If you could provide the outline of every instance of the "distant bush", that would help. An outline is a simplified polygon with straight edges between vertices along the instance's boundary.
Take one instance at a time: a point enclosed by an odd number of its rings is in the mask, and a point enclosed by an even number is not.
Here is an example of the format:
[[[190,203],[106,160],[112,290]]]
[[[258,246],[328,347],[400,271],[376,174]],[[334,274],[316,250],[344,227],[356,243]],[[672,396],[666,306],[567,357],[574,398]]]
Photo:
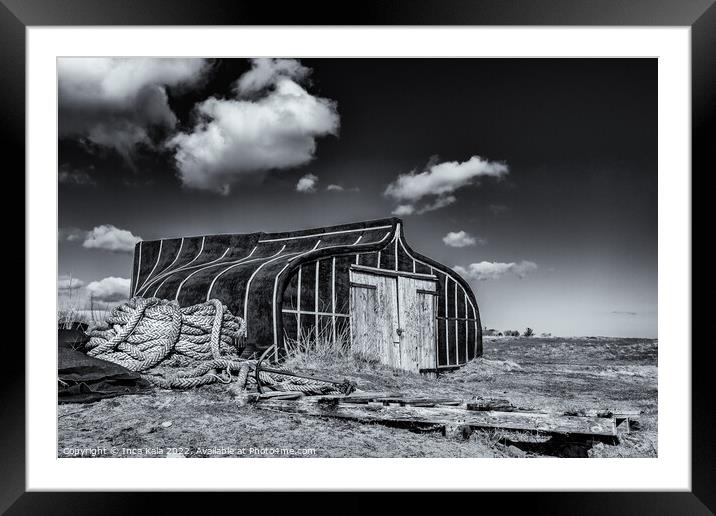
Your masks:
[[[516,330],[507,330],[503,332],[505,337],[506,336],[514,337],[518,337],[520,336],[520,332]]]
[[[534,335],[534,331],[532,328],[528,327],[527,327],[524,332],[523,335],[525,337],[531,337]]]

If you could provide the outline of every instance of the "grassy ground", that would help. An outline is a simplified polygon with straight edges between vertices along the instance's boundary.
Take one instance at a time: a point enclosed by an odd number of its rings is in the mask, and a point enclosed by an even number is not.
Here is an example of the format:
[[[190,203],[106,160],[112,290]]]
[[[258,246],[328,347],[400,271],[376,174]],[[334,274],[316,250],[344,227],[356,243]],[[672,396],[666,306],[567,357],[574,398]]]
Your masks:
[[[443,437],[437,433],[417,434],[402,430],[337,420],[296,416],[266,411],[244,403],[243,398],[226,385],[214,385],[183,392],[158,391],[147,395],[126,396],[85,405],[59,405],[59,431],[58,456],[91,455],[128,457],[168,456],[431,457],[511,457],[538,456],[554,453],[543,446],[544,437],[507,432],[476,432],[467,440]],[[337,378],[346,377],[356,382],[359,389],[369,391],[397,391],[411,395],[434,395],[469,399],[482,397],[505,398],[522,408],[579,412],[586,409],[641,410],[641,430],[622,437],[618,446],[595,443],[587,451],[589,457],[654,457],[657,453],[657,341],[643,339],[574,338],[485,338],[485,355],[457,371],[432,379],[395,371],[347,356],[309,356],[301,354],[286,365],[290,368]]]

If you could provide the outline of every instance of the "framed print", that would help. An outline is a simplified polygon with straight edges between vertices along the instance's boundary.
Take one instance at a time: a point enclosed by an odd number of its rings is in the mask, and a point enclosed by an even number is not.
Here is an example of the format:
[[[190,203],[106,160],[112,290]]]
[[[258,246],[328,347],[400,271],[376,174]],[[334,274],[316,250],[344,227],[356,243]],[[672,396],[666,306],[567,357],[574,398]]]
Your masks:
[[[716,506],[708,395],[712,384],[706,347],[692,337],[692,171],[714,165],[708,131],[713,128],[716,9],[711,2],[602,2],[598,9],[590,2],[364,2],[350,17],[320,3],[267,8],[251,3],[146,2],[140,10],[111,3],[2,0],[3,139],[26,175],[26,350],[14,346],[5,396],[3,441],[9,470],[1,504],[10,513],[120,511],[143,496],[132,491],[477,491],[493,497],[512,490],[539,513],[647,512],[709,514]]]

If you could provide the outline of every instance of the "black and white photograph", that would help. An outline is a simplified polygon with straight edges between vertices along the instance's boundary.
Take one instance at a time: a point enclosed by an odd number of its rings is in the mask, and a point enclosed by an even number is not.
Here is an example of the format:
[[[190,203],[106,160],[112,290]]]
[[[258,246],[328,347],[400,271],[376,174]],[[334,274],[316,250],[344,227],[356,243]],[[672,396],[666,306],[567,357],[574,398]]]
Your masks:
[[[57,326],[57,458],[414,458],[658,458],[658,58],[468,58],[130,57],[61,57],[57,59],[58,202]]]

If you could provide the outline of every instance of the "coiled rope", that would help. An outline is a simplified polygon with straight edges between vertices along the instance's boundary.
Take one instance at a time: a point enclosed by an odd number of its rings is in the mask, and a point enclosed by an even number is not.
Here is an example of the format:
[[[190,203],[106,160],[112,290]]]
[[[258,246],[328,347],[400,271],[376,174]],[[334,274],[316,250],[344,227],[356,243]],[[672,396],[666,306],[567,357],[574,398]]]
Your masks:
[[[150,383],[165,389],[186,389],[219,382],[230,383],[236,380],[241,388],[257,385],[256,378],[248,374],[256,369],[257,361],[241,359],[240,341],[247,335],[244,319],[232,314],[220,301],[215,299],[181,309],[177,302],[154,298],[135,297],[113,309],[102,327],[89,330],[90,339],[86,346],[88,355],[119,364],[132,371],[138,372]],[[259,371],[258,378],[264,387],[281,391],[299,391],[308,394],[322,394],[334,392],[350,392],[354,387],[348,382],[334,382],[295,374],[288,371],[272,370],[271,372]]]

